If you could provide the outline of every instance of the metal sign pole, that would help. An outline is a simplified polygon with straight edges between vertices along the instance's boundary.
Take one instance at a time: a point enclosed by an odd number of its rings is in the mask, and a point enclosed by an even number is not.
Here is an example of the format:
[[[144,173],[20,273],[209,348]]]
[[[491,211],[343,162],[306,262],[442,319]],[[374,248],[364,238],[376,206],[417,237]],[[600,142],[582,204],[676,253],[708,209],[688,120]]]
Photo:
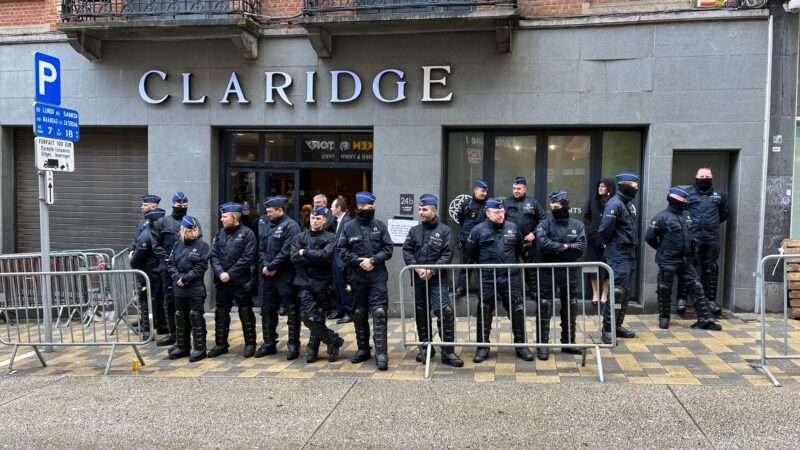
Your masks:
[[[50,264],[49,214],[47,200],[47,182],[48,174],[44,171],[38,171],[39,179],[39,212],[40,226],[41,258],[41,271],[46,274],[51,271]],[[42,278],[42,296],[43,314],[45,334],[44,341],[49,343],[53,342],[52,318],[52,298],[51,281],[49,276],[45,275]],[[44,349],[49,352],[53,351],[53,347],[49,346]]]

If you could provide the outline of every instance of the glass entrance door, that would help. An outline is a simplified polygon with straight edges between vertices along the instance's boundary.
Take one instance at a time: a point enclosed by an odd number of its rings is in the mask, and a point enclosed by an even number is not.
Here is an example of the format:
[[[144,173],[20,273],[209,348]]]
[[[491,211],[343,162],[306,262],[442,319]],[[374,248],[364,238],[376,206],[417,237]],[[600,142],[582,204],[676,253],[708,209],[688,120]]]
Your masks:
[[[547,194],[562,189],[568,191],[570,202],[570,212],[572,217],[580,219],[588,198],[590,179],[590,165],[591,135],[561,135],[547,137]]]
[[[536,135],[498,135],[494,137],[493,182],[495,189],[494,196],[502,199],[510,197],[514,178],[522,175],[527,178],[529,190],[528,195],[534,196],[535,185],[536,181],[537,139]]]

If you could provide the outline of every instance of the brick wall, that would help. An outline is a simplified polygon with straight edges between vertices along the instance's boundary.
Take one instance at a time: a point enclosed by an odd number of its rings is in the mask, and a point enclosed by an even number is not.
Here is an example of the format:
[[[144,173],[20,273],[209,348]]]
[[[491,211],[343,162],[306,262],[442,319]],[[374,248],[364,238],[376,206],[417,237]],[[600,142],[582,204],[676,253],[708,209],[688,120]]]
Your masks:
[[[60,21],[60,12],[61,0],[0,0],[0,27],[19,27],[31,25],[36,25],[49,24],[51,29],[55,29],[55,24]]]
[[[304,0],[262,0],[262,14],[271,17],[287,17],[294,16],[301,13],[303,9]]]

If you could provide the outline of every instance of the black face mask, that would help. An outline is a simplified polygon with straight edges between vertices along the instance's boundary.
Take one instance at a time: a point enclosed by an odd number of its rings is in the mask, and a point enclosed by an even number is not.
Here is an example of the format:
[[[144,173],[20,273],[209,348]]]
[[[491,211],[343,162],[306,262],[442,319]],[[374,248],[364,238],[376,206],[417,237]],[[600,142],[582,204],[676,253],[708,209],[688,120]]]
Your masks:
[[[632,199],[635,197],[638,192],[638,188],[634,188],[633,186],[626,184],[619,184],[618,186],[618,190],[623,194],[628,197]]]
[[[360,222],[364,224],[370,223],[374,218],[375,214],[375,210],[369,209],[358,209],[357,212],[357,216]]]
[[[686,208],[686,202],[683,202],[668,196],[667,201],[668,199],[669,209],[672,211],[679,214],[683,212]]]
[[[552,209],[552,213],[554,218],[559,220],[568,219],[569,217],[569,209],[562,206],[561,208],[556,209]]]
[[[188,208],[178,207],[173,207],[172,210],[172,214],[175,218],[179,219],[183,218],[186,214]]]
[[[697,178],[695,181],[695,185],[699,191],[708,191],[712,189],[712,179],[710,178],[703,179]]]

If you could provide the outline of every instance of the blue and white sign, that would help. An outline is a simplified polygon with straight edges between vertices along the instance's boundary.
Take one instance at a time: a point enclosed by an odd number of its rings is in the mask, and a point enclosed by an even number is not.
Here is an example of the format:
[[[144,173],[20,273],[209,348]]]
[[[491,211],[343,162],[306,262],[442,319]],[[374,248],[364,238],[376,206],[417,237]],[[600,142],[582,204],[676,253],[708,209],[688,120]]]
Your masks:
[[[46,103],[53,105],[61,105],[61,88],[60,59],[40,52],[35,52],[35,99],[37,102]]]
[[[34,133],[38,136],[77,142],[80,138],[79,123],[79,116],[78,111],[40,103],[34,103],[35,112]]]

